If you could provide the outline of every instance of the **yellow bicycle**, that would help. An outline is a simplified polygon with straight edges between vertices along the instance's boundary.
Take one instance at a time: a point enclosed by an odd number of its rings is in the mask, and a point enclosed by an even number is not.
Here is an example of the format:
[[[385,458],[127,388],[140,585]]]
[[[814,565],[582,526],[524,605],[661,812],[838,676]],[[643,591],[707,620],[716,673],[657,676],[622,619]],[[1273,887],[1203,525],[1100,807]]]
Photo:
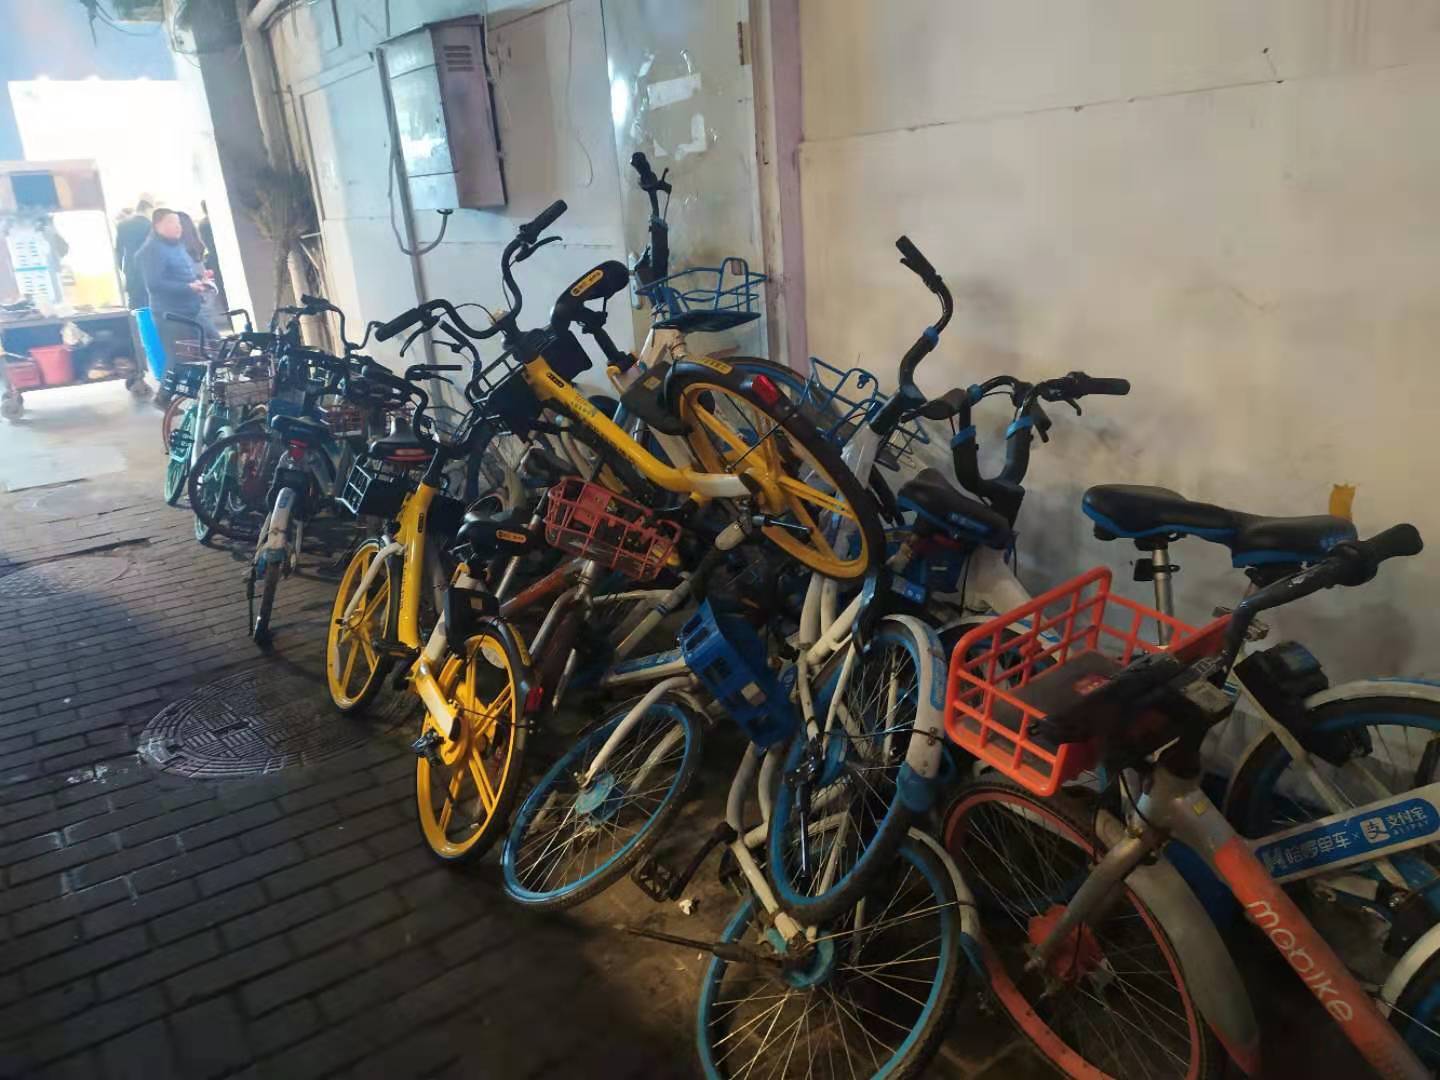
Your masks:
[[[445,465],[471,453],[474,428],[467,424],[448,441],[425,430],[426,392],[413,381],[437,370],[459,370],[445,365],[416,365],[400,378],[371,363],[363,376],[417,402],[412,431],[378,439],[352,471],[342,500],[359,516],[387,519],[380,536],[362,542],[348,560],[335,597],[327,642],[327,680],[333,703],[345,713],[367,705],[398,663],[397,684],[404,683],[425,704],[426,716],[420,737],[411,745],[417,755],[416,789],[419,826],[430,849],[444,861],[475,858],[501,835],[523,774],[526,706],[530,703],[530,662],[523,642],[504,620],[476,612],[472,582],[463,565],[447,576],[442,566],[440,541],[466,542],[463,504],[442,494]],[[482,523],[487,547],[500,552],[525,549],[527,537]],[[426,471],[412,491],[405,477],[423,463]]]
[[[591,364],[570,328],[576,324],[596,341],[616,373],[629,372],[636,360],[618,349],[603,328],[606,312],[585,305],[605,300],[629,287],[629,271],[613,259],[585,273],[561,294],[544,329],[521,331],[517,321],[524,299],[512,275],[512,266],[559,237],[540,237],[567,207],[559,200],[519,230],[501,257],[502,279],[510,307],[482,331],[470,327],[447,299],[428,300],[376,329],[381,342],[416,327],[405,345],[438,326],[454,349],[468,351],[477,363],[467,394],[489,427],[520,430],[547,408],[584,427],[607,451],[606,464],[632,489],[652,488],[687,498],[676,511],[681,520],[713,499],[748,501],[760,513],[764,537],[811,570],[842,581],[861,578],[884,559],[883,527],[871,496],[841,460],[840,456],[766,374],[742,371],[719,359],[688,356],[635,375],[621,402],[629,414],[646,422],[653,443],[641,444],[595,406],[569,381]],[[489,366],[482,366],[472,342],[501,334],[506,352]]]

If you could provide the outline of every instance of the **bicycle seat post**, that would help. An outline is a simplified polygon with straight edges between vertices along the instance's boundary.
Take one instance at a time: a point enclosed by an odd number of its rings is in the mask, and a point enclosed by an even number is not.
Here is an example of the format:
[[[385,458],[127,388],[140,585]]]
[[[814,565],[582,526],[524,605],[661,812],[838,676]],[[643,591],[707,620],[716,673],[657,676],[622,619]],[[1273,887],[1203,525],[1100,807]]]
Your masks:
[[[1135,562],[1134,579],[1138,581],[1152,580],[1156,610],[1168,617],[1174,617],[1172,577],[1179,570],[1179,566],[1171,563],[1168,555],[1169,535],[1136,539],[1136,548],[1149,554],[1149,562],[1142,560]],[[1171,629],[1168,624],[1157,620],[1158,643],[1168,646],[1171,638]]]

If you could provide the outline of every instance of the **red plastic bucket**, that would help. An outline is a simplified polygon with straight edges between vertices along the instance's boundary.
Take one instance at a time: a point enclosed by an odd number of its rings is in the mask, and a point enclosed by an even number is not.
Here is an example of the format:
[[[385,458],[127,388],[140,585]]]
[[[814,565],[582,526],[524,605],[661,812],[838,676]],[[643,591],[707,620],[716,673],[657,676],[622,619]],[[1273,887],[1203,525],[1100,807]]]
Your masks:
[[[74,381],[74,373],[69,346],[63,345],[35,347],[29,350],[31,356],[39,366],[43,378],[47,386],[63,385]]]

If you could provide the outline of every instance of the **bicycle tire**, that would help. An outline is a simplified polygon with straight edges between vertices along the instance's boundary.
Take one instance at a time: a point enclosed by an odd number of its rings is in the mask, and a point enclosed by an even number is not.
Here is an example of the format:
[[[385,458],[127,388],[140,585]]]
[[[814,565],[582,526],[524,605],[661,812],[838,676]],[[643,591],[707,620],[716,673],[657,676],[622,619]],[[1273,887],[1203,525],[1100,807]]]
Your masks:
[[[260,605],[251,634],[256,646],[267,652],[273,643],[270,631],[270,622],[274,603],[282,568],[279,562],[271,560],[266,567]]]
[[[821,1075],[839,1077],[871,1076],[902,1080],[920,1076],[940,1048],[967,974],[961,951],[961,921],[952,881],[939,857],[909,839],[900,847],[890,873],[872,883],[863,907],[857,903],[848,913],[858,925],[871,907],[905,914],[869,923],[859,938],[848,922],[824,926],[817,940],[832,932],[838,955],[829,978],[807,986],[805,976],[774,976],[767,970],[711,958],[704,975],[697,1013],[697,1044],[703,1076],[715,1080],[734,1075],[724,1064],[737,1050],[744,1065],[739,1074],[760,1073],[783,1078]],[[767,919],[757,917],[757,904],[753,894],[744,900],[726,924],[721,941],[771,948]],[[732,968],[770,992],[760,1000],[761,1022],[746,1021],[743,1006],[755,994],[724,1000],[720,998]],[[915,956],[929,941],[913,944],[915,936],[927,934],[932,923],[937,924],[934,975],[929,974],[928,956]],[[875,961],[875,949],[894,935],[901,940],[890,946],[897,972]],[[760,1058],[770,1035],[777,1034],[776,1060]],[[793,1024],[785,1008],[792,1002],[803,1007]],[[869,1013],[843,1004],[858,998],[870,1007]],[[813,1026],[800,1022],[816,1010],[823,1021]],[[828,993],[836,999],[829,1010],[815,1002]],[[847,1039],[846,1022],[855,1026],[863,1038]],[[885,1021],[885,1029],[862,1022],[872,1016]],[[855,961],[870,947],[863,970]],[[752,1054],[748,1053],[757,1037],[762,1041]],[[917,1004],[919,1008],[914,1021],[907,1020]],[[888,1057],[875,1053],[879,1043]],[[764,1021],[773,1011],[774,1023]],[[915,984],[928,981],[928,990]]]
[[[618,850],[586,871],[582,859],[579,876],[554,888],[536,888],[549,884],[554,866],[537,883],[533,875],[534,863],[525,866],[527,835],[552,799],[570,798],[561,827],[586,793],[576,790],[572,795],[566,791],[634,706],[629,704],[577,742],[538,781],[515,816],[501,858],[505,894],[512,900],[528,908],[555,910],[572,907],[594,897],[623,877],[662,837],[677,814],[698,772],[702,749],[703,721],[683,701],[667,694],[650,706],[679,727],[684,741],[678,768],[655,809],[648,813]],[[609,802],[615,791],[624,789],[608,768],[601,783],[586,790],[599,797],[598,806],[580,811],[598,821],[619,820],[624,804]],[[644,719],[626,737],[641,748],[647,729]],[[635,755],[622,742],[609,760],[624,761],[623,754]],[[581,824],[580,829],[597,836],[600,830]],[[542,856],[552,850],[547,842],[539,850]]]
[[[886,549],[883,526],[875,500],[844,463],[837,448],[803,415],[802,409],[780,393],[777,400],[755,389],[760,375],[741,372],[722,361],[680,361],[673,370],[667,387],[672,407],[689,429],[687,440],[704,470],[714,473],[733,471],[741,460],[768,443],[764,453],[773,459],[766,473],[778,468],[781,480],[792,481],[785,488],[782,503],[765,494],[756,498],[762,510],[812,530],[805,539],[780,525],[765,526],[761,531],[768,541],[814,571],[842,581],[861,579],[884,560]],[[721,394],[743,401],[769,424],[753,445],[730,460],[744,440],[741,433],[713,413],[711,404]],[[848,508],[859,550],[853,554],[835,552],[824,535],[826,511],[811,511],[805,504],[820,507],[819,497]],[[805,480],[797,474],[802,467],[811,470]],[[729,445],[729,450],[717,449],[716,439]],[[782,452],[789,461],[779,462]]]
[[[372,538],[361,541],[351,556],[341,577],[332,607],[326,644],[326,666],[327,684],[333,704],[343,713],[361,712],[379,692],[395,661],[382,654],[377,654],[373,666],[360,642],[367,638],[359,638],[346,659],[342,657],[344,615],[353,593],[359,586],[370,563],[382,549],[381,541]],[[376,628],[367,621],[350,627],[351,636],[368,635],[394,640],[398,618],[398,582],[388,560],[380,569],[374,596],[382,599],[384,611]],[[369,669],[361,684],[352,690],[353,661],[363,655]]]
[[[527,734],[524,687],[529,684],[528,664],[518,638],[502,630],[488,629],[467,639],[456,655],[450,656],[437,679],[442,692],[457,708],[455,735],[435,752],[437,762],[424,755],[416,758],[416,806],[418,827],[432,855],[446,863],[468,862],[485,853],[502,836],[510,819],[510,812],[523,781]],[[454,809],[467,776],[475,789],[474,805],[484,811],[483,820],[471,821],[468,833],[459,839],[452,838],[449,830],[455,819]],[[493,755],[502,767],[492,786],[493,804],[486,808],[479,777],[491,784],[484,761]],[[459,774],[457,779],[436,785],[431,777],[443,764]],[[487,687],[502,684],[496,694],[475,691],[481,675],[487,676]],[[437,812],[435,794],[441,793],[441,804]]]
[[[182,416],[176,430],[183,433],[180,447],[172,447],[173,433],[167,440],[167,459],[163,490],[164,499],[167,505],[177,506],[181,496],[187,492],[191,450],[194,434],[196,410],[191,409]]]
[[[173,433],[181,419],[181,413],[194,408],[196,402],[194,398],[186,396],[175,396],[167,404],[162,415],[162,448],[168,454]]]
[[[1396,795],[1440,780],[1440,755],[1425,752],[1440,733],[1440,703],[1415,698],[1376,696],[1324,704],[1311,711],[1310,735],[1350,741],[1363,752],[1340,768],[1314,756],[1315,766],[1353,809],[1380,798],[1373,785],[1383,782]],[[1294,768],[1289,752],[1273,734],[1265,735],[1246,756],[1232,778],[1225,803],[1226,816],[1241,835],[1255,838],[1329,815],[1329,808],[1304,774]],[[1342,904],[1319,902],[1311,910],[1318,927],[1359,977],[1368,982],[1382,983],[1395,963],[1375,925],[1376,916],[1396,910],[1385,904],[1359,911]],[[1440,852],[1433,843],[1390,856],[1405,876],[1431,874],[1440,868]],[[1302,903],[1308,898],[1308,887],[1302,882],[1291,889]],[[1372,873],[1363,864],[1344,871],[1348,875]],[[1413,936],[1421,931],[1411,924],[1406,933]],[[1324,874],[1309,881],[1323,884]],[[1433,1003],[1440,1018],[1440,1001]],[[1418,746],[1410,737],[1419,733]],[[1359,926],[1361,933],[1345,932]]]
[[[853,862],[829,888],[815,895],[798,880],[798,842],[792,824],[799,825],[794,788],[786,779],[808,750],[804,734],[797,735],[786,754],[781,777],[774,796],[768,833],[766,870],[777,899],[796,919],[815,924],[837,916],[863,895],[871,879],[889,864],[915,816],[906,806],[894,781],[903,762],[909,736],[896,740],[900,745],[886,748],[884,736],[894,736],[901,724],[887,716],[879,729],[880,745],[857,746],[840,723],[828,736],[824,749],[828,766],[834,755],[832,744],[845,754],[843,769],[830,784],[816,791],[816,797],[844,782],[851,793],[845,811],[852,831],[864,841]],[[915,682],[910,689],[918,693],[919,667],[928,661],[927,643],[916,641],[906,628],[887,623],[875,637],[865,657],[858,659],[846,688],[845,707],[853,712],[857,689],[862,707],[869,701],[864,677],[872,664],[893,655],[902,655],[915,669]],[[864,822],[851,817],[852,806],[885,800],[884,813],[869,815],[873,826],[866,836]],[[885,775],[863,762],[874,759],[878,749],[893,764]],[[873,783],[862,774],[874,771]],[[913,733],[914,718],[908,726]]]
[[[1434,1074],[1440,1074],[1440,1037],[1435,1034],[1440,1028],[1440,954],[1432,954],[1399,990],[1390,1012],[1389,1020],[1421,1061]]]
[[[234,541],[253,542],[258,539],[261,525],[269,511],[268,493],[278,455],[284,452],[283,442],[269,429],[252,426],[221,437],[206,446],[190,471],[188,484],[191,507],[200,521],[215,535]],[[224,481],[227,498],[217,498],[210,489]]]
[[[1093,806],[1067,794],[1042,799],[1009,780],[985,775],[962,786],[943,815],[943,842],[975,896],[985,942],[981,953],[996,1001],[1039,1054],[1066,1075],[1112,1075],[1183,1076],[1190,1080],[1216,1080],[1225,1073],[1226,1055],[1189,994],[1169,932],[1131,889],[1118,890],[1108,909],[1076,932],[1074,959],[1066,948],[1051,964],[1074,966],[1058,974],[1027,969],[1032,941],[1045,930],[1036,921],[1054,915],[1087,877],[1102,848],[1093,832]],[[1072,1044],[1083,1025],[1065,1026],[1066,1035],[1053,1028],[1066,1020],[1063,1011],[1085,995],[1081,980],[1107,969],[1106,945],[1128,934],[1127,943],[1111,949],[1127,961],[1123,973],[1109,966],[1107,982],[1096,982],[1107,997],[1090,994],[1100,1005],[1101,1023],[1125,1024],[1123,1039],[1111,1040],[1117,1062],[1124,1048],[1136,1057],[1143,1069],[1098,1066]],[[1170,990],[1181,1008],[1168,1010],[1183,1023],[1187,1048],[1184,1057],[1158,1039]],[[1151,1039],[1163,1056],[1182,1061],[1183,1073],[1154,1073],[1142,1053],[1141,1036]],[[1010,826],[1033,828],[1036,833],[993,840],[978,832],[996,806],[997,830]],[[1012,855],[1027,866],[1003,882],[996,864]],[[1147,988],[1123,999],[1108,992],[1117,985],[1128,994],[1126,980],[1131,974]],[[1137,967],[1150,947],[1159,960],[1155,973]],[[1104,1042],[1100,1026],[1093,1019],[1084,1033]],[[1124,1008],[1134,1005],[1144,1019],[1140,1023],[1124,1016]],[[1169,1020],[1172,1035],[1181,1026]]]

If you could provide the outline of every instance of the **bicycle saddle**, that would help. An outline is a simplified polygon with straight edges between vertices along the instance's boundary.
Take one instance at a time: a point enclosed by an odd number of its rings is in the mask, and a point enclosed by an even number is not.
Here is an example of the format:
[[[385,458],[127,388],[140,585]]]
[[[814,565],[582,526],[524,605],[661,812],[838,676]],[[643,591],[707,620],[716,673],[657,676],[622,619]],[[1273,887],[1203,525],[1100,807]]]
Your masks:
[[[1095,536],[1101,540],[1191,536],[1228,546],[1234,567],[1246,567],[1267,564],[1304,564],[1320,559],[1336,544],[1358,538],[1353,523],[1335,516],[1269,517],[1251,514],[1191,500],[1167,488],[1135,485],[1101,485],[1088,489],[1083,498],[1083,510],[1095,523]]]
[[[753,311],[723,310],[706,310],[702,309],[682,312],[657,321],[653,324],[656,329],[673,329],[685,334],[693,333],[722,332],[750,322],[760,317],[760,313]]]
[[[901,509],[915,511],[919,528],[929,527],[959,538],[970,539],[998,549],[1008,548],[1013,538],[1009,523],[1003,515],[978,500],[964,494],[951,484],[940,471],[934,468],[926,468],[899,488],[897,503]]]
[[[530,511],[523,507],[493,511],[477,506],[465,511],[463,523],[456,535],[456,544],[468,544],[478,555],[487,556],[493,554],[522,554],[538,546],[536,537],[532,536],[529,530]]]
[[[368,454],[375,458],[407,464],[412,464],[428,460],[431,455],[430,448],[416,439],[412,431],[406,429],[397,431],[374,440],[369,444]]]
[[[270,419],[272,428],[287,439],[301,441],[312,444],[331,440],[331,436],[327,428],[317,420],[308,417],[298,416],[277,415]]]

